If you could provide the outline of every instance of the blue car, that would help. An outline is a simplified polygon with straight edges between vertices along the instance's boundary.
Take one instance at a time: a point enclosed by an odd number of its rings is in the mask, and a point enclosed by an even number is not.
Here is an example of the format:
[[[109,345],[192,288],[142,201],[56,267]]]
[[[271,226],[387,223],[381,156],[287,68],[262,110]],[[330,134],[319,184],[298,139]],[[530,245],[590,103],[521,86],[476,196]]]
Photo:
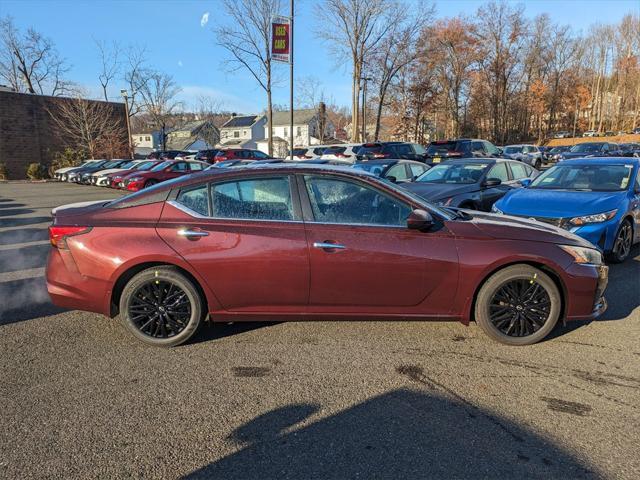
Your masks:
[[[551,168],[536,178],[524,188],[511,190],[504,197],[494,204],[492,211],[496,213],[529,218],[569,230],[599,247],[613,264],[623,262],[630,254],[632,245],[640,240],[640,158],[611,158],[569,159]]]

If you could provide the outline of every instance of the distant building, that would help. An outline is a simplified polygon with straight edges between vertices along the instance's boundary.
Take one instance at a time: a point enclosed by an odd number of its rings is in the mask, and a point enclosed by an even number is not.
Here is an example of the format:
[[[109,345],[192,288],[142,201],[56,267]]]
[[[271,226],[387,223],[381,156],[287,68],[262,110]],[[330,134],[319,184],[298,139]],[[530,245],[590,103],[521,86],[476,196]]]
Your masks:
[[[219,147],[234,148],[248,148],[255,149],[257,146],[257,142],[263,139],[265,134],[266,117],[261,115],[245,115],[243,116],[234,116],[224,123],[220,129],[220,134]]]
[[[161,141],[160,136],[161,136],[159,131],[154,131],[152,132],[132,133],[132,142],[135,148],[142,148],[157,149],[161,147]]]
[[[217,127],[210,121],[193,121],[173,129],[167,134],[166,143],[166,150],[173,150],[195,151],[213,148],[219,141],[220,137],[220,133]]]
[[[299,110],[294,110],[293,121],[294,146],[304,146],[324,144],[326,139],[335,137],[335,129],[333,124],[325,115],[324,122],[321,122],[321,116],[318,109],[303,109]],[[274,140],[277,138],[284,140],[287,144],[287,149],[290,138],[290,111],[278,111],[273,113],[272,123]],[[265,140],[268,136],[268,126],[265,125]],[[260,148],[266,143],[261,142]]]

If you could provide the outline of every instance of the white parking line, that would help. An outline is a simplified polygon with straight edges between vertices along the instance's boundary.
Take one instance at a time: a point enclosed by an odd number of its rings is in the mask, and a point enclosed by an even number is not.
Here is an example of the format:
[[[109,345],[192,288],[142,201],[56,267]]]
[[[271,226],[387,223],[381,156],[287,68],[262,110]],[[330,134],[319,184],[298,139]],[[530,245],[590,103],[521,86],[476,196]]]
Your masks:
[[[0,273],[0,284],[14,281],[34,278],[43,277],[45,273],[45,267],[41,267],[39,268],[27,269],[14,272]]]

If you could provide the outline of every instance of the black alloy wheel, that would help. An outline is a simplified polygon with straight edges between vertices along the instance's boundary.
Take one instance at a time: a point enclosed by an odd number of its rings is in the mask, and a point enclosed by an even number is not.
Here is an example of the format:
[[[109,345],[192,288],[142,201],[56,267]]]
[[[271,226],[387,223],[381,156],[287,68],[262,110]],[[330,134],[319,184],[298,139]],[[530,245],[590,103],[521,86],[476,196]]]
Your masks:
[[[531,265],[521,264],[503,268],[489,277],[480,288],[475,300],[474,317],[477,324],[489,337],[503,344],[518,346],[536,343],[548,335],[555,326],[561,314],[562,298],[559,288],[547,273]]]
[[[614,263],[622,263],[630,254],[633,241],[633,229],[630,222],[628,220],[624,220],[618,230],[610,257],[610,261]]]
[[[501,286],[494,294],[489,306],[490,318],[491,323],[503,334],[514,337],[522,337],[533,334],[541,328],[549,317],[551,301],[547,292],[540,284],[533,280],[519,279],[509,281]]]
[[[199,290],[192,280],[175,267],[163,265],[149,268],[135,275],[127,284],[123,290],[119,302],[121,319],[126,328],[137,338],[146,344],[169,347],[182,344],[194,335],[201,324],[206,310],[206,303]]]

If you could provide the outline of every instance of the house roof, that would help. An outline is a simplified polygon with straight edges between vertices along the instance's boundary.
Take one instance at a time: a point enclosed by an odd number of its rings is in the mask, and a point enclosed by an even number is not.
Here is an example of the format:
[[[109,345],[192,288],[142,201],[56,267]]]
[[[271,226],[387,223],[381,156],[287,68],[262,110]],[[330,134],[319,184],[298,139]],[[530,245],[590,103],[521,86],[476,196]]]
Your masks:
[[[247,127],[252,125],[261,117],[257,115],[249,115],[247,116],[237,116],[233,117],[223,124],[221,128],[226,128]]]
[[[317,113],[317,109],[302,109],[300,110],[294,110],[294,125],[305,125],[309,123]],[[272,122],[274,126],[286,126],[290,124],[290,111],[277,111],[272,113]]]
[[[194,121],[186,123],[171,129],[169,133],[185,132],[189,132],[193,133],[198,131],[204,127],[208,127],[213,128],[217,130],[217,128],[211,121],[205,120],[198,121]]]

